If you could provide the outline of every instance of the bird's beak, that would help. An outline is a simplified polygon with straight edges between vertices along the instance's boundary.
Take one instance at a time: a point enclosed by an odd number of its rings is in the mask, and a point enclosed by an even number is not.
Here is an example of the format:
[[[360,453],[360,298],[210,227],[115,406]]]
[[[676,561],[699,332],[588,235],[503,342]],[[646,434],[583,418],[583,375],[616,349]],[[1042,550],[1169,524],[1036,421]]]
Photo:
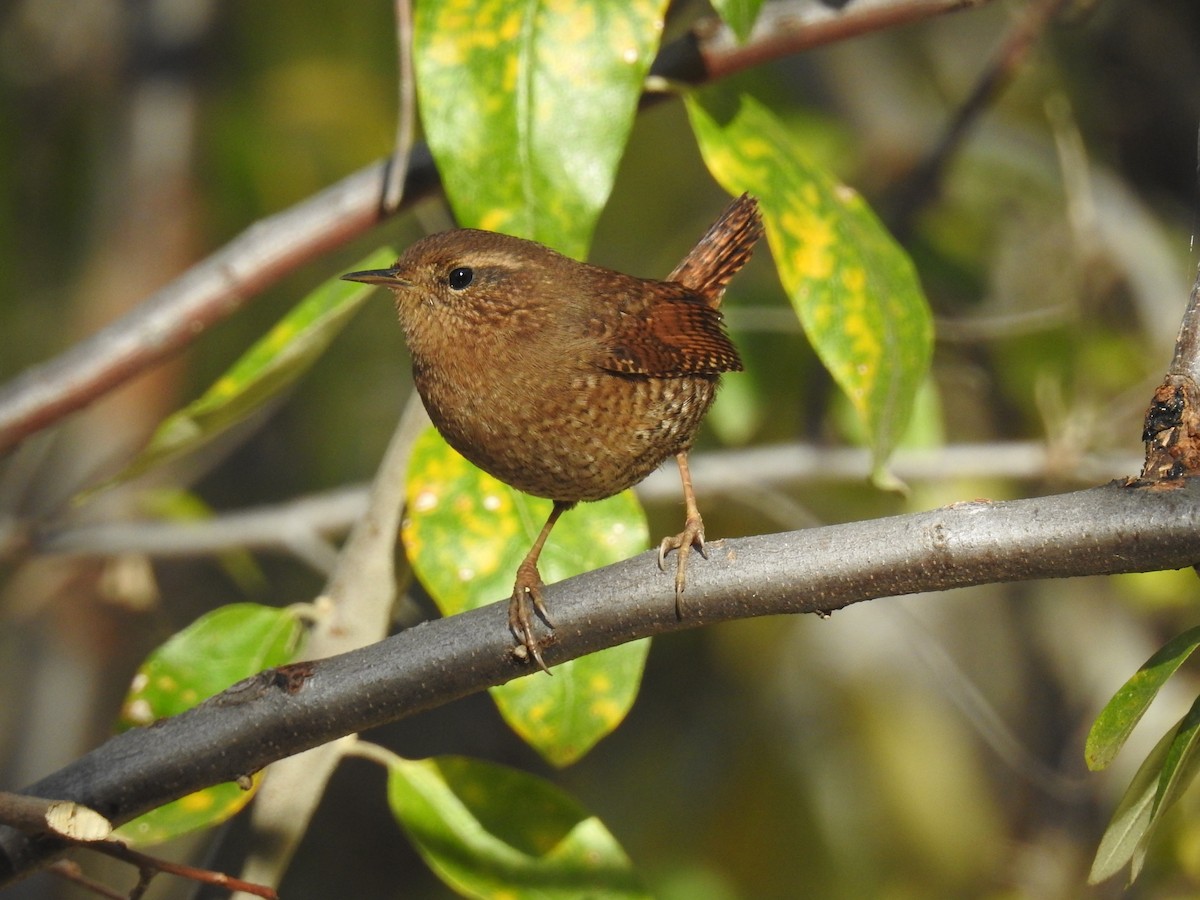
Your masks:
[[[340,276],[341,280],[353,281],[368,284],[403,287],[411,286],[411,282],[398,276],[393,269],[367,270],[348,273]]]

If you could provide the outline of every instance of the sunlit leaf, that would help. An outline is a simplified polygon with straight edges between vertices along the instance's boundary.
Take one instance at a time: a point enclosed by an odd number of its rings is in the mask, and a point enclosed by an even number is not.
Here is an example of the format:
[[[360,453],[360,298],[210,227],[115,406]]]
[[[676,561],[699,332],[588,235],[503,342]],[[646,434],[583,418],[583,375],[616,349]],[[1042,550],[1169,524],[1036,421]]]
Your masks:
[[[521,678],[491,689],[492,696],[507,723],[549,762],[561,767],[577,761],[624,720],[636,698],[649,645],[647,638],[571,660],[553,668],[553,677]],[[664,603],[673,604],[673,592],[664,592]]]
[[[804,157],[798,136],[763,106],[749,96],[730,97],[712,88],[687,98],[687,109],[707,166],[718,182],[733,194],[748,191],[760,199],[768,239],[780,277],[814,349],[855,408],[864,425],[874,455],[876,478],[885,479],[882,466],[907,427],[917,392],[928,371],[932,350],[932,318],[911,261],[860,196]]]
[[[445,616],[511,597],[517,568],[548,516],[552,503],[521,494],[483,472],[452,450],[432,427],[414,443],[408,476],[406,516],[402,525],[402,539],[414,571]],[[649,642],[640,641],[608,649],[555,667],[553,679],[540,674],[491,689],[493,697],[510,726],[555,765],[565,765],[579,758],[623,720],[636,695]],[[561,517],[540,556],[539,569],[547,584],[630,557],[647,547],[648,531],[643,510],[629,491],[606,500],[582,504]],[[673,593],[666,591],[664,602],[673,602]]]
[[[388,791],[392,811],[430,867],[451,887],[465,896],[483,898],[629,898],[646,896],[625,853],[603,824],[557,788],[526,773],[489,763],[457,757],[442,757],[418,761],[396,761],[390,765]]]
[[[587,0],[566,4],[525,0],[447,0],[416,5],[414,51],[420,110],[425,133],[459,224],[538,240],[578,259],[586,255],[596,220],[611,191],[616,169],[627,141],[646,72],[658,49],[666,0]]]
[[[158,464],[199,448],[239,423],[306,372],[374,290],[372,286],[332,279],[322,284],[299,303],[199,398],[166,419],[156,430],[145,449],[119,474],[102,486],[102,490],[135,477]],[[353,269],[383,268],[395,261],[396,252],[384,247],[359,262]]]
[[[712,0],[712,5],[714,9],[727,25],[732,29],[739,41],[744,42],[749,36],[764,0]]]
[[[1085,759],[1090,770],[1102,770],[1110,764],[1165,683],[1200,644],[1200,627],[1195,627],[1181,634],[1162,647],[1121,687],[1100,713],[1090,731],[1085,746]]]
[[[155,650],[141,665],[123,705],[118,727],[122,730],[181,713],[231,685],[262,670],[287,663],[295,656],[304,630],[294,611],[244,603],[221,607],[206,614]],[[125,824],[115,834],[138,844],[159,842],[199,828],[212,826],[228,818],[249,802],[259,781],[255,778],[249,791],[235,784],[218,785],[180,799]]]

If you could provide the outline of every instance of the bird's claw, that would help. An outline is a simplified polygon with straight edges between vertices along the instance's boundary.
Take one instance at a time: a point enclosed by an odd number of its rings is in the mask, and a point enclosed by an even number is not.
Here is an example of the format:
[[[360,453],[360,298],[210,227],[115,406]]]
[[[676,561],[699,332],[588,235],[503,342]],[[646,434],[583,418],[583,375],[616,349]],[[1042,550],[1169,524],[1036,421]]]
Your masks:
[[[533,629],[535,612],[551,630],[554,626],[550,620],[541,595],[541,589],[544,585],[535,566],[527,566],[523,564],[518,570],[517,577],[508,611],[508,622],[509,628],[519,645],[516,649],[517,654],[533,658],[538,667],[549,674],[549,670],[544,661],[541,652],[541,642],[534,636]]]
[[[682,619],[682,594],[686,585],[686,565],[691,549],[694,548],[707,560],[703,522],[699,515],[687,517],[684,530],[677,535],[665,537],[659,545],[658,562],[661,570],[666,571],[666,556],[672,550],[678,551],[675,580],[676,613],[678,618]]]

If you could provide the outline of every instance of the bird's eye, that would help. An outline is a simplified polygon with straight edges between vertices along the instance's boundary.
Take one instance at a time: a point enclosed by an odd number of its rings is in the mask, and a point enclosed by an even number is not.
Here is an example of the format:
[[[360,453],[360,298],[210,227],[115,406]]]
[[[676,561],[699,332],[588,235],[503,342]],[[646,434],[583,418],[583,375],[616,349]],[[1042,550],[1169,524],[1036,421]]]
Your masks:
[[[474,277],[474,273],[472,269],[468,267],[460,267],[452,270],[447,277],[447,282],[450,288],[454,290],[462,290],[469,286],[472,282]]]

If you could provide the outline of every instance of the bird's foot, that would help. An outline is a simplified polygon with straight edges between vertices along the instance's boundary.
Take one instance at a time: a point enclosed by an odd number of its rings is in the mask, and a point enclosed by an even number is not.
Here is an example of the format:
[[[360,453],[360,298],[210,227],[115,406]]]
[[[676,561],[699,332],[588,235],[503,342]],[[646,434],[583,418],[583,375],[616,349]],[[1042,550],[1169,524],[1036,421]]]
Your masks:
[[[544,585],[536,566],[526,559],[518,569],[516,580],[508,611],[508,626],[519,644],[518,653],[523,650],[525,656],[533,658],[538,667],[549,674],[549,670],[542,657],[540,641],[534,636],[533,629],[535,614],[552,630],[554,626],[550,620],[541,595],[541,589]]]
[[[666,555],[672,550],[678,550],[675,580],[676,613],[678,618],[682,619],[682,594],[686,585],[686,566],[688,557],[693,546],[703,557],[708,558],[705,547],[704,524],[698,512],[687,517],[684,530],[677,535],[664,538],[659,547],[658,561],[660,569],[666,572]]]

